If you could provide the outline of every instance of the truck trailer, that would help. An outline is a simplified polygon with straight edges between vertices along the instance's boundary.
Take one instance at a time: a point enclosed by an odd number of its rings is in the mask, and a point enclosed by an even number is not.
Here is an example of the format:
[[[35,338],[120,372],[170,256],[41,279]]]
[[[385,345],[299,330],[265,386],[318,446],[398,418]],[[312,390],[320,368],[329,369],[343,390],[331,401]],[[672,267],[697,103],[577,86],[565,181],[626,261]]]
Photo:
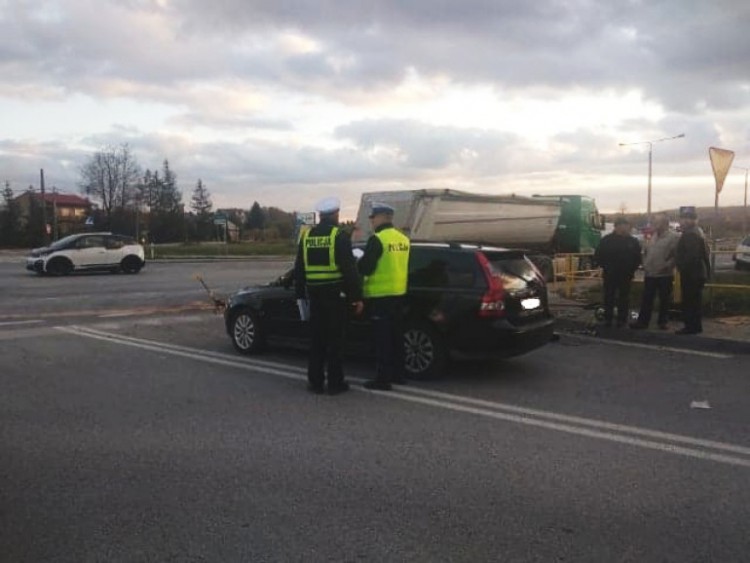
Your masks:
[[[551,278],[553,269],[552,256],[557,253],[593,253],[600,239],[603,221],[592,198],[580,195],[536,195],[532,197],[513,195],[486,195],[447,189],[414,190],[364,193],[361,199],[354,235],[354,241],[364,241],[372,234],[368,217],[373,202],[385,203],[395,208],[394,225],[416,241],[455,242],[492,245],[525,250],[547,279]],[[590,258],[582,257],[579,269],[588,269],[591,264]]]

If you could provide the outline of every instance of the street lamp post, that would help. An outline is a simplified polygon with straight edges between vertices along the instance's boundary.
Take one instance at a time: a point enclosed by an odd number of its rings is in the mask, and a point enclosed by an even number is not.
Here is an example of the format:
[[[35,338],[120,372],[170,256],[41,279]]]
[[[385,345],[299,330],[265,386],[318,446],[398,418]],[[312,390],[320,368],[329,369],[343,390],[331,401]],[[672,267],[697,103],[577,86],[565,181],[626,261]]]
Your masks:
[[[750,168],[742,167],[734,167],[740,169],[745,170],[744,198],[743,208],[742,237],[747,236],[747,207],[748,185],[748,172],[750,172]]]
[[[685,137],[684,133],[675,136],[662,138],[654,140],[634,142],[630,143],[619,143],[619,146],[626,146],[644,144],[648,144],[649,148],[648,165],[648,175],[647,198],[647,216],[648,226],[650,226],[652,222],[652,160],[653,144],[659,142],[667,141]]]

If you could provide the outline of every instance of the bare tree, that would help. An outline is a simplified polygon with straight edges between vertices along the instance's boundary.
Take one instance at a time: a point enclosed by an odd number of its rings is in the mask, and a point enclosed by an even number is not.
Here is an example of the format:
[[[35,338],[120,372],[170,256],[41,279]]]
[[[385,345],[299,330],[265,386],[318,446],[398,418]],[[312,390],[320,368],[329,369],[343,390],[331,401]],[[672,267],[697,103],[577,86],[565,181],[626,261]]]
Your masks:
[[[110,218],[114,210],[123,209],[134,204],[137,186],[140,176],[140,168],[128,145],[124,143],[118,147],[108,146],[93,154],[81,169],[81,191],[99,201],[107,217]]]

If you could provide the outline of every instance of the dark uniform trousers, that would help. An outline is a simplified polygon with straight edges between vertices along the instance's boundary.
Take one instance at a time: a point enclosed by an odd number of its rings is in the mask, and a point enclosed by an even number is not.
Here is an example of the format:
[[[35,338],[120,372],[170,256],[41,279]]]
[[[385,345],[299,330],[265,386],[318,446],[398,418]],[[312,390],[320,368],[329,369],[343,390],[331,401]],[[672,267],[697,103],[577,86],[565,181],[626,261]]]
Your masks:
[[[347,311],[346,301],[341,295],[341,284],[330,284],[330,286],[308,286],[308,293],[310,308],[311,349],[308,364],[308,382],[317,389],[324,386],[327,365],[328,384],[330,389],[339,386],[343,381],[342,353]]]
[[[673,276],[661,276],[657,277],[647,276],[644,279],[644,287],[641,308],[639,313],[638,322],[648,326],[652,315],[654,300],[658,293],[659,304],[658,325],[665,325],[668,321],[669,309],[671,304],[673,283],[674,279]]]
[[[367,304],[373,327],[377,361],[376,370],[376,380],[385,383],[402,380],[404,376],[403,312],[404,306],[404,297],[381,297],[368,299]]]
[[[607,275],[606,272],[603,279],[605,321],[611,323],[614,315],[613,311],[616,303],[618,309],[617,318],[617,323],[626,323],[628,316],[630,293],[632,278],[624,275]]]
[[[688,276],[681,276],[680,281],[682,296],[682,314],[685,327],[688,331],[702,332],[702,292],[705,281],[699,278],[695,278]]]

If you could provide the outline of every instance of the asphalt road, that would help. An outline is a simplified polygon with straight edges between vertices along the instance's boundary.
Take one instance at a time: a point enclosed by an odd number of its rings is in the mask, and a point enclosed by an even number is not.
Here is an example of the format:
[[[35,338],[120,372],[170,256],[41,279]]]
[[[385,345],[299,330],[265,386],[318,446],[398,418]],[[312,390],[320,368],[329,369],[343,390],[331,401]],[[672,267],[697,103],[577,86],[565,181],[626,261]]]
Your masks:
[[[28,277],[0,264],[0,552],[1,561],[743,561],[750,559],[750,385],[748,356],[676,347],[668,352],[636,343],[617,344],[570,336],[526,356],[503,362],[453,363],[449,376],[440,381],[411,384],[389,394],[360,389],[338,397],[314,396],[304,392],[304,349],[275,347],[262,357],[241,357],[233,351],[218,316],[198,308],[202,291],[189,276],[200,271],[221,291],[279,274],[286,264],[260,263],[150,265],[140,276],[80,276],[58,279]],[[349,357],[348,376],[355,383],[372,372],[371,360]]]

